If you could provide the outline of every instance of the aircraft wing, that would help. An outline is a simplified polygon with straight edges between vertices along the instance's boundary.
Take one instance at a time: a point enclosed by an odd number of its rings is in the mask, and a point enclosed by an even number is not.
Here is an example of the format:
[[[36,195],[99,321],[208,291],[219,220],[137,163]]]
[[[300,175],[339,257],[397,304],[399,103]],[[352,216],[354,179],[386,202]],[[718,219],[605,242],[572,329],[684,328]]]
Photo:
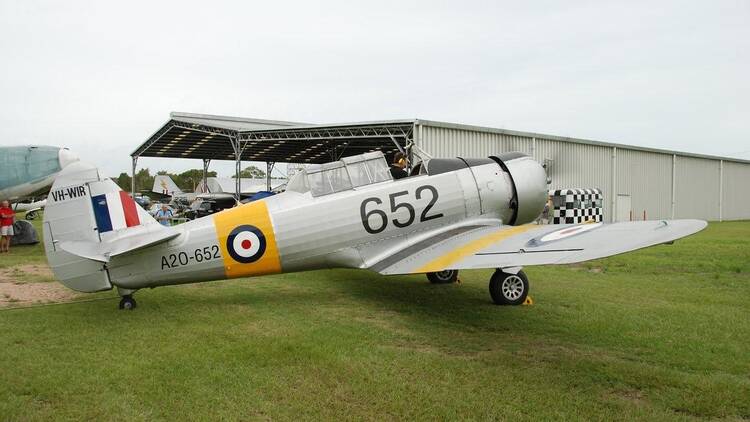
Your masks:
[[[614,255],[654,245],[670,242],[697,232],[706,227],[707,223],[701,220],[663,220],[657,221],[625,222],[608,224],[598,223],[588,223],[577,225],[526,225],[520,226],[482,227],[436,241],[413,245],[373,265],[371,269],[383,274],[404,274],[434,272],[449,269],[505,268],[522,266],[575,263]]]

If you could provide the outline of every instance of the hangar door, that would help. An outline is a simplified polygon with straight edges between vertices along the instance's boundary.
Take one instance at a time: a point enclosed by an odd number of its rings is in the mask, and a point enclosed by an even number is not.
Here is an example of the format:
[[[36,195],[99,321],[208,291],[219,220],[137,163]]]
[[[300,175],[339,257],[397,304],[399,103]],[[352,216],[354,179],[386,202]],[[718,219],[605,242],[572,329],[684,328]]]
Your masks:
[[[616,198],[616,217],[615,221],[617,222],[630,221],[631,215],[631,196],[626,194],[618,194]]]

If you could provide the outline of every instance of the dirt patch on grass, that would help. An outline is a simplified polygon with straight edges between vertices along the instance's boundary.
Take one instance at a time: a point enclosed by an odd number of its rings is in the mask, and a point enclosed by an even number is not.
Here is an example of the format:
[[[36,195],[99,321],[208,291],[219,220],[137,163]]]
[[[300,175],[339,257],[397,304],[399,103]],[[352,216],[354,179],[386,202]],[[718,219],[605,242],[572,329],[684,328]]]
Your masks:
[[[25,305],[29,304],[63,302],[72,300],[79,295],[60,284],[53,281],[54,277],[49,267],[45,265],[31,264],[33,265],[22,265],[4,269],[0,269],[0,307]]]
[[[21,284],[29,282],[47,282],[54,281],[54,276],[49,266],[38,264],[30,264],[26,265],[19,265],[7,268],[0,269],[0,282],[11,282],[17,284]]]
[[[584,264],[582,265],[578,265],[574,264],[567,267],[571,269],[571,270],[576,271],[585,271],[590,273],[599,274],[605,272],[605,268],[604,267],[600,267],[590,266]]]
[[[618,400],[622,400],[632,404],[636,406],[644,406],[648,404],[648,402],[644,395],[642,391],[635,389],[624,388],[626,389],[617,389],[611,390],[605,393],[604,397],[609,399],[613,398]]]

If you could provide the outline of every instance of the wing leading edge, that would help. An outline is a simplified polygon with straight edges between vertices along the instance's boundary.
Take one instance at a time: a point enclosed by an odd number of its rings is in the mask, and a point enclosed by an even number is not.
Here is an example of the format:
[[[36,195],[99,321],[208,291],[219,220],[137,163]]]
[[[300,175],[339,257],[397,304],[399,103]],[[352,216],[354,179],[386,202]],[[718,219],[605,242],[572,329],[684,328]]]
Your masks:
[[[449,269],[505,268],[520,266],[576,263],[610,256],[672,241],[695,233],[706,227],[707,223],[701,220],[663,220],[658,221],[623,222],[610,224],[594,223],[575,225],[527,225],[512,227],[481,227],[461,235],[442,240],[428,247],[407,255],[391,257],[387,266],[376,266],[371,269],[384,274],[404,274],[433,272]]]

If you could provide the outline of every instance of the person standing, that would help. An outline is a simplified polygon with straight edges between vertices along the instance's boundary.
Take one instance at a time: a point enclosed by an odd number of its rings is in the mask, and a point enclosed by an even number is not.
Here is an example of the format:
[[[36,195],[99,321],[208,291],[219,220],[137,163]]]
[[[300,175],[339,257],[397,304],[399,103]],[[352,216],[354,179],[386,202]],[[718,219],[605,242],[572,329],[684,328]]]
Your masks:
[[[173,214],[166,204],[162,204],[161,210],[158,210],[155,216],[158,222],[164,226],[171,226],[171,219],[173,216]]]
[[[5,252],[9,252],[10,248],[11,238],[14,235],[13,226],[15,214],[7,200],[0,202],[0,253]]]
[[[407,161],[405,156],[402,152],[398,152],[394,155],[393,162],[390,168],[390,172],[394,180],[404,178],[409,176],[405,169],[407,165]]]

